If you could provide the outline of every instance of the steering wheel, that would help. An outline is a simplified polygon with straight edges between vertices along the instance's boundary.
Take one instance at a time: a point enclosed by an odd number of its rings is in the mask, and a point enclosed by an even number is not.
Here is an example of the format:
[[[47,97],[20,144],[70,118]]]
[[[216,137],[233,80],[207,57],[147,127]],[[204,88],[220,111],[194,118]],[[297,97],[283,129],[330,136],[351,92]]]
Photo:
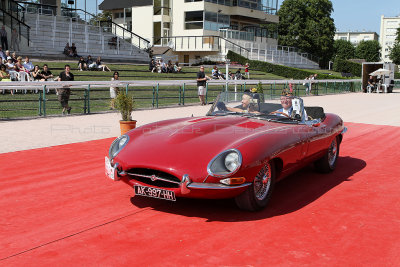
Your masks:
[[[283,112],[275,111],[268,113],[272,115],[275,114],[279,114],[284,116],[288,118],[289,118],[291,117],[287,114]]]

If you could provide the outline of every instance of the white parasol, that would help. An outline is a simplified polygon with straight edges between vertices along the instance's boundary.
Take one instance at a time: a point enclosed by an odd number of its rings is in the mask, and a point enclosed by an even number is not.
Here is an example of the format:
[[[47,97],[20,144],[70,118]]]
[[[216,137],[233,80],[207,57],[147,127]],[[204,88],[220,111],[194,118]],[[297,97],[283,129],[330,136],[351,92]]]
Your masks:
[[[375,72],[370,73],[371,76],[386,75],[390,74],[390,70],[385,69],[381,68],[380,69],[373,71]]]

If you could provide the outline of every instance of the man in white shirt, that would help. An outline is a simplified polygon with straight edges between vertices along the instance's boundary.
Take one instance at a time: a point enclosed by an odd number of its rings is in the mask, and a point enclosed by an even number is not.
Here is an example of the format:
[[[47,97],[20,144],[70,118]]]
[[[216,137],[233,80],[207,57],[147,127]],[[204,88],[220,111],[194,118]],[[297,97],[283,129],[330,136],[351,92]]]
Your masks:
[[[292,104],[293,94],[287,90],[284,90],[283,89],[282,94],[280,99],[282,108],[278,110],[271,113],[271,114],[275,114],[278,116],[290,117],[294,117],[295,114],[291,114],[293,113],[293,108]],[[304,122],[308,117],[305,109],[304,110],[303,109],[304,115],[301,121]]]
[[[23,64],[24,68],[30,72],[34,69],[34,65],[29,61],[29,57],[27,55],[25,61]]]

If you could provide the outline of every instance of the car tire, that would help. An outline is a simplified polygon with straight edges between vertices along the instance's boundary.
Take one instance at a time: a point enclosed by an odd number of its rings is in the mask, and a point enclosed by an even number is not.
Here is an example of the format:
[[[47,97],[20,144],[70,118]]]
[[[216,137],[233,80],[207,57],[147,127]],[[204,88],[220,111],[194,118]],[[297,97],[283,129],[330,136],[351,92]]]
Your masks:
[[[325,155],[321,158],[314,162],[314,165],[317,171],[323,173],[327,173],[331,172],[335,169],[337,160],[339,153],[340,141],[338,136],[336,136],[332,141]]]
[[[274,187],[275,181],[275,167],[272,161],[264,165],[254,179],[252,185],[247,188],[247,190],[240,195],[235,198],[235,201],[239,209],[249,211],[256,211],[262,209],[267,205],[272,193]]]

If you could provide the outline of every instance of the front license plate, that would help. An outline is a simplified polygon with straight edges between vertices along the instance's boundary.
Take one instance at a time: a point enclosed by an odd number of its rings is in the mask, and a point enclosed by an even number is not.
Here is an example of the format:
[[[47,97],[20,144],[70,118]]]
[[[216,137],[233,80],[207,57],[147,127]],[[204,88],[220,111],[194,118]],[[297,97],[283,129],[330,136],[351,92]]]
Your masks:
[[[113,180],[115,180],[114,173],[114,169],[111,165],[110,161],[107,156],[106,158],[105,156],[105,173],[107,177]]]
[[[149,187],[138,185],[134,185],[135,194],[138,195],[155,198],[167,200],[172,201],[176,201],[175,194],[173,191],[166,190],[162,189]]]

